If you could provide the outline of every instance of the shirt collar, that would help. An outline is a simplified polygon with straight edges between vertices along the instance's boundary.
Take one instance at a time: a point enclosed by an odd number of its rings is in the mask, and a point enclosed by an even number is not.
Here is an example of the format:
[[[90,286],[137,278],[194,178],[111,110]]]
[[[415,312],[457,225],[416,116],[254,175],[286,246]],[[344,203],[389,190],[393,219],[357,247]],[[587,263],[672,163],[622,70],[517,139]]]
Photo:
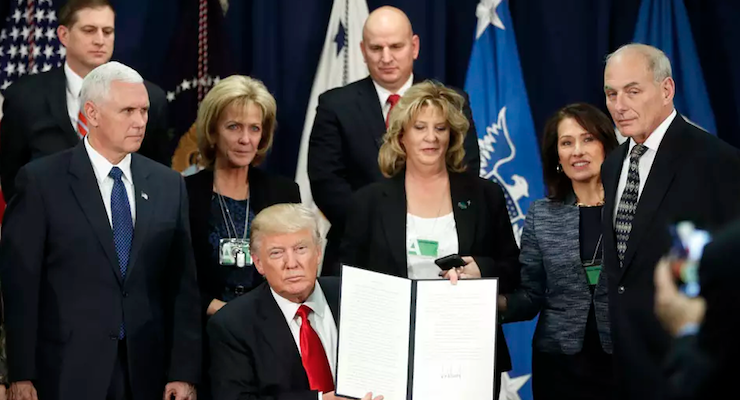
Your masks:
[[[377,92],[381,105],[381,107],[385,105],[389,96],[393,93],[380,85],[374,80],[372,80],[374,86]],[[413,82],[413,72],[409,78],[404,84],[398,91],[397,94],[403,96],[408,89],[412,86]]]
[[[677,115],[675,108],[670,115],[653,131],[645,141],[643,145],[649,149],[657,152],[658,149],[666,133],[668,128],[671,124]],[[629,149],[628,154],[631,154],[631,150],[637,143],[630,137],[630,145]]]
[[[70,68],[68,63],[65,60],[64,66],[64,70],[66,78],[66,83],[67,89],[75,98],[79,97],[83,81],[83,78],[81,77]]]
[[[324,317],[325,309],[327,302],[317,279],[313,292],[304,303],[295,303],[277,294],[271,287],[270,290],[278,306],[282,312],[288,324],[295,319],[296,313],[301,305],[304,304],[310,308],[320,319]]]
[[[109,175],[110,171],[114,165],[112,164],[103,156],[90,145],[88,137],[85,137],[84,142],[85,147],[93,168],[98,183],[101,184]],[[122,170],[124,179],[133,184],[133,181],[131,173],[131,154],[127,154],[116,166]]]

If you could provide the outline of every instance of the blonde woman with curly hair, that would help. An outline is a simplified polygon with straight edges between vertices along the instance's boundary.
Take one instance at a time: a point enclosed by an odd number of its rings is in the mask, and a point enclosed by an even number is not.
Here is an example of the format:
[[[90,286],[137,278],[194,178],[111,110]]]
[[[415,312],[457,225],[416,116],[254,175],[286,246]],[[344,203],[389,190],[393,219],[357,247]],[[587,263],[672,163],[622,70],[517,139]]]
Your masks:
[[[518,249],[510,224],[503,191],[496,183],[465,173],[463,144],[469,123],[462,111],[464,100],[458,93],[436,82],[426,81],[411,87],[390,113],[389,124],[378,158],[380,170],[389,179],[365,187],[353,195],[340,252],[341,263],[388,274],[415,279],[455,279],[498,277],[501,292],[506,293],[516,287],[519,281]],[[499,372],[510,370],[511,363],[503,332],[499,329],[496,367]],[[444,272],[434,263],[435,259],[454,254],[461,255],[464,265]]]
[[[196,125],[199,150],[205,169],[185,179],[189,197],[191,232],[200,288],[204,323],[228,302],[246,293],[264,281],[252,265],[249,242],[251,223],[255,215],[265,208],[277,203],[301,203],[298,185],[286,178],[272,175],[256,168],[264,159],[272,144],[276,123],[276,101],[261,81],[245,76],[230,76],[214,86],[200,104]],[[209,355],[207,345],[204,349],[203,387],[198,391],[200,399],[209,399],[208,361]]]

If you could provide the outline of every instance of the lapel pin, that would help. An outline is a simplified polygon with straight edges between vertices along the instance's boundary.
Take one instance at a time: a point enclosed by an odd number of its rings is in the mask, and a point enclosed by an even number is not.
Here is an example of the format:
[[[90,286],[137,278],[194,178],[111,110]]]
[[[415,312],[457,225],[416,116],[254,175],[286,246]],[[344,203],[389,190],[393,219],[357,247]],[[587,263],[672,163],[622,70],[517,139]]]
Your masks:
[[[463,210],[467,209],[470,206],[471,202],[472,201],[468,200],[464,202],[458,202],[458,207]]]
[[[142,192],[141,195],[141,196],[144,200],[148,200],[148,195],[146,193]]]

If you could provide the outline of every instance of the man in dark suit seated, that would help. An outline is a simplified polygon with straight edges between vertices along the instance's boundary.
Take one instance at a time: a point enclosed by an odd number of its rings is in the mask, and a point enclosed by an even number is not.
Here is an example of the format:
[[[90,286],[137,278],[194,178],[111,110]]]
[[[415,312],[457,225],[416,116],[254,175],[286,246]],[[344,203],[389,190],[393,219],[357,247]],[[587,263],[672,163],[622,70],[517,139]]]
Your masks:
[[[299,204],[277,204],[263,210],[253,219],[250,240],[253,262],[259,273],[266,278],[266,282],[248,293],[228,303],[209,320],[208,327],[211,349],[211,375],[214,400],[256,399],[311,400],[329,400],[337,398],[334,394],[334,377],[336,373],[337,321],[339,302],[339,278],[316,279],[321,252],[321,242],[316,215],[308,208]],[[370,400],[373,394],[369,393],[362,400]],[[381,395],[374,400],[383,400]]]
[[[26,164],[18,173],[17,192],[7,208],[0,244],[0,277],[2,282],[11,398],[15,400],[155,400],[160,399],[195,400],[194,386],[200,375],[201,340],[200,305],[190,234],[187,194],[184,180],[177,172],[135,153],[144,138],[149,102],[143,79],[134,69],[112,61],[93,69],[82,82],[80,98],[88,123],[89,134],[76,147]]]
[[[115,32],[115,12],[109,0],[69,0],[59,11],[59,26],[56,32],[59,40],[66,50],[66,60],[63,66],[35,74],[31,70],[28,75],[15,81],[5,92],[0,140],[0,181],[5,199],[8,203],[15,192],[15,177],[21,167],[32,160],[76,146],[88,131],[79,96],[82,81],[92,69],[109,61],[113,52]],[[167,115],[167,101],[163,90],[150,82],[145,82],[150,104],[146,136],[138,152],[169,167],[171,155],[168,150]]]
[[[740,154],[737,149],[686,121],[674,107],[673,98],[676,90],[668,57],[660,49],[641,44],[628,44],[608,56],[604,76],[604,89],[606,104],[617,127],[629,139],[608,156],[602,166],[602,178],[605,194],[603,226],[604,256],[604,269],[607,275],[611,328],[614,347],[615,373],[621,398],[636,400],[661,398],[664,385],[661,364],[670,346],[670,338],[652,311],[654,294],[653,275],[654,267],[671,246],[670,225],[685,220],[692,221],[704,229],[715,230],[740,215]]]
[[[701,297],[690,298],[678,291],[667,261],[660,262],[655,271],[655,312],[664,327],[674,338],[671,350],[665,362],[665,371],[667,382],[664,400],[693,400],[726,398],[728,393],[736,393],[737,363],[740,358],[740,343],[737,339],[737,328],[740,324],[740,297],[737,292],[737,285],[740,280],[740,269],[737,265],[740,258],[740,219],[731,226],[718,234],[712,242],[706,246],[699,268],[699,280],[701,287]]]
[[[411,85],[425,80],[413,73],[413,63],[420,53],[419,37],[413,34],[411,23],[406,15],[396,7],[383,6],[370,13],[363,29],[363,39],[360,45],[370,76],[349,85],[328,91],[319,97],[317,112],[309,141],[308,172],[313,197],[316,204],[332,225],[328,233],[322,275],[339,275],[338,250],[344,231],[344,222],[352,193],[367,185],[384,179],[378,167],[378,154],[386,128],[389,112]],[[464,140],[465,158],[468,172],[478,177],[480,163],[478,142],[467,94],[455,88],[465,98],[463,112],[471,124]]]

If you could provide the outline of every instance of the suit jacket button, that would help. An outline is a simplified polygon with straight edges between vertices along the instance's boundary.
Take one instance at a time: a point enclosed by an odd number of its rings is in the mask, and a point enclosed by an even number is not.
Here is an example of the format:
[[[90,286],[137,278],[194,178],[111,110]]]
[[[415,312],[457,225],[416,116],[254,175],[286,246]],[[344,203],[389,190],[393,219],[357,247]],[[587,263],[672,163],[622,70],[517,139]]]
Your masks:
[[[128,297],[128,292],[124,291],[123,290],[122,295],[125,299],[126,298]]]
[[[109,339],[112,340],[118,340],[118,335],[113,333],[109,333]]]
[[[619,286],[618,289],[618,294],[623,294],[625,290],[625,287],[623,286]]]

